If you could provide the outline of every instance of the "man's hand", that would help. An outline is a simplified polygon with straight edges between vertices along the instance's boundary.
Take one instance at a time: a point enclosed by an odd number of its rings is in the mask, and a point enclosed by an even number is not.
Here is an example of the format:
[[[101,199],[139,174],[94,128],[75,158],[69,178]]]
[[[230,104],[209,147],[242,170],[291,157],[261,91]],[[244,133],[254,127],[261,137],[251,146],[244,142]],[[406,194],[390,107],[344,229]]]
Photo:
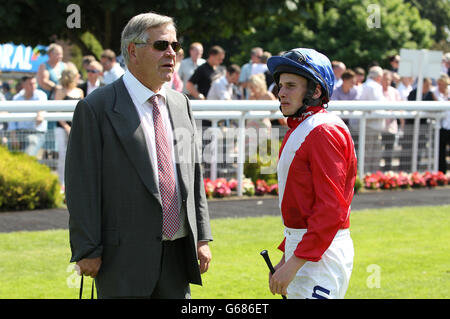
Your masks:
[[[96,257],[98,258],[88,258],[82,259],[76,263],[79,269],[79,275],[83,275],[88,276],[95,278],[96,277],[101,265],[101,257]]]
[[[206,272],[208,270],[210,261],[212,257],[208,242],[203,241],[199,241],[198,244],[197,248],[198,258],[200,262],[199,269],[200,267],[200,273],[202,274]]]
[[[287,287],[292,281],[295,277],[297,272],[304,264],[306,260],[296,257],[294,254],[287,262],[284,262],[284,258],[275,268],[275,274],[268,277],[270,278],[269,284],[271,292],[275,294],[287,295]]]

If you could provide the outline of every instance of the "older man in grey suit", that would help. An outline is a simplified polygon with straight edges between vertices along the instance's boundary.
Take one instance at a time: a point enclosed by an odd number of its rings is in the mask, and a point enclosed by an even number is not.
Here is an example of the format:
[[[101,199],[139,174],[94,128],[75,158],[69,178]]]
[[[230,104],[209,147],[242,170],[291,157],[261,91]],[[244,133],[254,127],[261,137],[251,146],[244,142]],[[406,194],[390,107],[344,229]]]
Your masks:
[[[66,159],[66,189],[67,203],[70,215],[69,225],[72,256],[71,261],[78,264],[81,273],[95,278],[99,298],[190,298],[189,283],[201,284],[201,273],[208,270],[211,254],[208,244],[212,239],[193,115],[187,97],[163,86],[173,75],[176,53],[180,46],[177,40],[175,27],[172,18],[152,13],[146,13],[133,17],[124,28],[121,39],[122,51],[129,70],[120,78],[111,84],[96,90],[76,106]]]

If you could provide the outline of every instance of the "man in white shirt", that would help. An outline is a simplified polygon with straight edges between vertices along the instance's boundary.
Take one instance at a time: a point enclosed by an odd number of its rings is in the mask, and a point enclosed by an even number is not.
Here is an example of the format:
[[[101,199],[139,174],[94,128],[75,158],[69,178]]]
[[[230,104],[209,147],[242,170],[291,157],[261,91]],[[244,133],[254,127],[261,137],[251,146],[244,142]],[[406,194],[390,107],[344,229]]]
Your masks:
[[[225,75],[217,79],[212,82],[211,87],[208,92],[207,99],[210,100],[229,100],[236,99],[233,92],[233,86],[237,84],[239,79],[240,71],[240,66],[233,64],[228,66]]]
[[[48,121],[44,119],[44,111],[38,111],[35,121],[31,121],[10,122],[8,128],[11,133],[11,143],[16,146],[21,144],[20,149],[24,149],[25,153],[31,156],[36,156],[43,145],[45,141],[45,134],[47,130]],[[28,100],[39,101],[43,101],[47,100],[47,95],[44,91],[37,89],[37,81],[35,77],[31,76],[26,76],[21,79],[23,89],[13,97],[14,101]]]
[[[182,60],[178,72],[179,76],[183,82],[183,94],[190,94],[186,88],[187,81],[188,81],[198,67],[206,62],[206,60],[202,58],[203,52],[203,48],[202,44],[198,42],[195,42],[190,45],[189,53],[189,57]]]
[[[382,154],[381,134],[385,129],[385,119],[368,119],[366,122],[365,158],[365,172],[375,172],[380,169],[380,161]],[[359,99],[362,100],[381,101],[385,100],[382,84],[383,70],[380,66],[372,66],[369,71],[367,80],[363,85],[361,95]]]
[[[66,196],[69,213],[69,230],[72,255],[71,262],[76,262],[81,274],[94,277],[99,298],[122,298],[179,299],[190,298],[190,283],[202,284],[201,274],[208,270],[211,259],[211,254],[208,244],[212,239],[195,122],[187,97],[179,92],[162,86],[173,77],[177,52],[180,48],[173,19],[153,13],[144,13],[133,17],[122,31],[121,46],[127,69],[125,75],[110,85],[99,88],[78,103],[73,116],[73,123],[66,156]]]
[[[250,61],[242,66],[239,81],[239,83],[243,89],[244,97],[245,99],[249,99],[250,95],[250,91],[248,87],[249,79],[252,74],[252,70],[253,64],[261,63],[260,62],[261,58],[264,52],[262,48],[258,47],[256,47],[251,50],[251,54]]]
[[[339,61],[332,61],[332,66],[333,72],[335,76],[335,81],[334,85],[335,87],[339,87],[342,83],[342,77],[341,79],[342,74],[346,71],[346,66],[343,62]]]
[[[103,81],[105,85],[109,84],[113,82],[119,78],[124,74],[124,71],[116,61],[116,55],[113,50],[107,49],[105,50],[104,50],[101,56],[101,60],[100,61],[102,65],[104,70],[103,75]]]

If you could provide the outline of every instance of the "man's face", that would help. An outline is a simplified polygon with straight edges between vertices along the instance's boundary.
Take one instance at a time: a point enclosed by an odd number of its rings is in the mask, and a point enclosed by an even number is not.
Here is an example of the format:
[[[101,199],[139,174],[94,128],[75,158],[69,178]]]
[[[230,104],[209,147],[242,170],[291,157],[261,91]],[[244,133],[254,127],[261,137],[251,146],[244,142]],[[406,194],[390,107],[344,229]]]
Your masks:
[[[194,46],[189,52],[190,52],[190,56],[193,61],[195,61],[200,58],[202,57],[203,53],[203,48],[198,46]]]
[[[53,61],[54,62],[58,62],[62,61],[63,57],[63,51],[59,48],[54,48],[49,54],[49,60]]]
[[[28,95],[32,95],[35,90],[36,90],[37,86],[36,78],[31,78],[33,79],[29,79],[24,82],[23,83],[23,89],[24,89],[26,94]]]
[[[235,72],[230,75],[229,76],[229,82],[234,84],[238,84],[240,73],[241,72]]]
[[[336,78],[340,79],[342,75],[346,70],[346,67],[343,65],[338,65],[334,67],[333,70],[334,73]]]
[[[157,28],[153,28],[148,30],[149,37],[147,41],[149,44],[142,46],[137,46],[134,44],[130,44],[129,51],[131,46],[134,46],[134,53],[130,54],[130,64],[129,68],[135,72],[138,79],[153,90],[159,90],[164,82],[167,82],[171,80],[173,75],[176,58],[176,53],[170,45],[163,51],[159,51],[153,47],[153,41],[164,40],[171,43],[177,41],[175,26],[168,24]]]
[[[100,60],[101,63],[104,69],[105,70],[107,71],[111,69],[112,67],[112,60],[111,62],[108,58],[102,57]]]
[[[448,86],[447,82],[446,81],[442,79],[438,79],[437,81],[437,85],[440,92],[445,92]]]
[[[356,80],[355,77],[353,77],[351,78],[343,79],[343,83],[342,85],[349,89],[353,88],[355,84]]]
[[[392,80],[392,76],[389,74],[384,74],[382,78],[382,83],[383,87],[387,87],[391,85]]]
[[[225,55],[222,53],[220,53],[216,55],[212,55],[210,60],[214,67],[215,66],[221,65],[224,59]]]
[[[281,110],[284,116],[294,115],[303,105],[303,100],[305,95],[307,91],[307,80],[300,76],[293,74],[285,73],[281,73],[279,81],[279,91],[278,95],[281,103]]]
[[[100,75],[100,70],[98,70],[92,65],[88,65],[86,69],[87,75],[88,80],[92,82],[98,81],[97,80]]]

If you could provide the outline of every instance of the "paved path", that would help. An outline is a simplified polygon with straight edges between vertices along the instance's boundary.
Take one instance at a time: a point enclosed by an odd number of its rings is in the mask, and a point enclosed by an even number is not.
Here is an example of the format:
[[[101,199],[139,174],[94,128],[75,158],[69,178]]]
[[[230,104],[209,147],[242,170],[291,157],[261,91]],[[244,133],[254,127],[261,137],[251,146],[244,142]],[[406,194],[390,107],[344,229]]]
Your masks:
[[[392,191],[366,192],[355,195],[352,205],[352,211],[355,212],[362,209],[395,207],[408,206],[441,205],[450,205],[450,187],[440,187],[433,189],[420,189],[414,190]],[[0,213],[0,232],[28,231],[56,229],[67,229],[68,221],[68,211],[65,209],[53,209],[49,210],[41,210],[18,212],[8,212]],[[269,215],[275,216],[279,216],[278,201],[277,197],[271,196],[259,197],[246,198],[238,200],[233,199],[213,200],[208,201],[211,218],[226,218],[249,217]]]

